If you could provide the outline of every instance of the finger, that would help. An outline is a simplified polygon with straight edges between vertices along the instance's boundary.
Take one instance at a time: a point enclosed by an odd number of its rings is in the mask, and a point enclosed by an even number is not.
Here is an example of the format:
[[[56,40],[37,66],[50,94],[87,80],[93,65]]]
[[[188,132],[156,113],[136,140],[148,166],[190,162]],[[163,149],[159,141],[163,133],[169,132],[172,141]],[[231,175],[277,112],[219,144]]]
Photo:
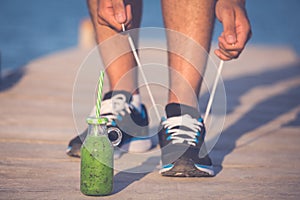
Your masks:
[[[232,59],[235,58],[235,53],[233,56],[233,52],[226,51],[220,48],[219,51],[224,55]]]
[[[131,5],[129,4],[125,6],[126,10],[127,19],[125,23],[126,28],[129,29],[132,27],[132,18],[133,20],[132,14]]]
[[[251,26],[247,16],[247,14],[245,9],[237,9],[235,13],[236,15],[236,28],[237,40],[239,44],[240,47],[244,48],[247,42],[250,38],[252,34],[251,31]]]
[[[116,30],[117,31],[121,31],[123,30],[122,25],[123,24],[125,25],[126,29],[127,30],[131,28],[132,26],[132,20],[133,18],[131,10],[131,5],[129,4],[125,6],[126,12],[126,21],[123,23],[119,23],[114,16],[115,16],[114,14],[115,12],[113,7],[111,4],[111,9],[108,9],[105,16],[109,16],[110,15],[111,17],[102,18],[100,17],[102,16],[98,17],[98,23],[103,24],[101,25],[106,25]]]
[[[229,57],[233,59],[234,58],[238,58],[242,50],[229,50],[225,48],[224,47],[222,43],[219,43],[219,50],[220,50],[222,54],[227,55],[225,56]]]
[[[245,19],[241,22],[240,22],[242,25],[238,27],[237,28],[237,39],[240,47],[244,48],[246,44],[250,38],[252,34],[250,24],[248,20],[246,19]]]
[[[227,51],[221,48],[219,48],[220,52],[228,57],[233,58],[231,59],[238,58],[241,52],[239,51]]]
[[[98,6],[98,13],[97,11],[98,16],[97,18],[98,24],[110,27],[118,31],[122,30],[121,29],[121,26],[116,20],[114,16],[114,9],[111,0],[100,0]]]
[[[237,39],[235,27],[235,13],[233,9],[225,9],[225,7],[222,11],[221,16],[221,21],[223,25],[224,29],[224,33],[225,39],[227,43],[232,44],[236,43]]]
[[[219,46],[223,49],[227,51],[242,51],[244,47],[244,45],[242,45],[238,40],[236,43],[230,44],[227,43],[225,38],[221,36],[218,38],[219,44]]]
[[[213,52],[222,60],[227,61],[231,60],[231,58],[225,55],[218,49]]]
[[[118,22],[120,24],[125,23],[127,19],[126,11],[125,10],[125,6],[123,0],[112,0],[112,4],[114,12],[114,16],[117,23]]]
[[[98,15],[98,24],[110,27],[115,30],[119,32],[120,30],[121,32],[122,28],[121,24],[118,23],[113,16],[111,17],[107,17],[105,18],[100,15]]]

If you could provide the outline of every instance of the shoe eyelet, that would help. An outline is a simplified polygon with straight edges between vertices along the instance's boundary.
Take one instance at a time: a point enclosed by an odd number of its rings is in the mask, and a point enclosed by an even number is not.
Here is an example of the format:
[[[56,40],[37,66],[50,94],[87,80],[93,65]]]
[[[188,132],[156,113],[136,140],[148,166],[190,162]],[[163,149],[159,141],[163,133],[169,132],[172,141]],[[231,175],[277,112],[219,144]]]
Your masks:
[[[120,115],[118,115],[117,118],[119,121],[122,121],[122,116]]]
[[[112,126],[116,126],[117,125],[115,121],[113,120],[111,123]]]
[[[166,140],[169,141],[172,139],[172,135],[168,136]]]
[[[145,119],[146,118],[146,114],[144,109],[142,109],[141,114],[142,118]]]
[[[169,134],[169,129],[166,129],[165,133],[168,134]]]

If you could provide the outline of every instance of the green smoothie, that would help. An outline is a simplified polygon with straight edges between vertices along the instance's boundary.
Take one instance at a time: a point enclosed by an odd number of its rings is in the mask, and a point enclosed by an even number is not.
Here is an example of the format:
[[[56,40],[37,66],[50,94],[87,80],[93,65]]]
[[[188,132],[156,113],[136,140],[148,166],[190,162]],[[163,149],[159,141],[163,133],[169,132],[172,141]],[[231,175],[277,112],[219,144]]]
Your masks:
[[[111,193],[113,188],[113,148],[110,141],[107,136],[103,135],[97,135],[99,136],[92,135],[88,135],[83,144],[81,150],[81,177],[80,188],[82,193],[86,195],[98,196],[103,195],[107,195]]]

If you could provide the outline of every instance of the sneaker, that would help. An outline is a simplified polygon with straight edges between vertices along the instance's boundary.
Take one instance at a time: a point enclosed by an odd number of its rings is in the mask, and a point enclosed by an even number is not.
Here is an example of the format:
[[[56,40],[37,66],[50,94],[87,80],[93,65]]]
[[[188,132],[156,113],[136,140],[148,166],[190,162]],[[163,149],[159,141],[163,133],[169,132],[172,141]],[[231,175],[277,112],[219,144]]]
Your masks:
[[[101,116],[108,119],[107,127],[116,127],[120,129],[122,133],[122,139],[119,145],[115,149],[115,158],[121,157],[122,153],[128,152],[132,152],[139,153],[148,151],[152,146],[151,138],[148,137],[148,117],[146,109],[144,105],[142,104],[140,109],[138,110],[135,106],[131,105],[131,94],[125,91],[112,91],[105,94],[103,100],[101,104]],[[66,152],[68,156],[76,157],[80,157],[80,149],[83,142],[87,135],[87,129],[84,132],[70,141]],[[109,138],[114,141],[114,135],[110,133]]]
[[[166,110],[167,118],[162,119],[160,132],[159,133],[159,141],[161,149],[162,168],[159,173],[164,176],[181,177],[207,177],[214,176],[214,172],[211,160],[206,150],[205,143],[204,144],[205,130],[203,120],[200,116],[199,112],[194,108],[189,106],[175,103],[171,103],[166,106]]]

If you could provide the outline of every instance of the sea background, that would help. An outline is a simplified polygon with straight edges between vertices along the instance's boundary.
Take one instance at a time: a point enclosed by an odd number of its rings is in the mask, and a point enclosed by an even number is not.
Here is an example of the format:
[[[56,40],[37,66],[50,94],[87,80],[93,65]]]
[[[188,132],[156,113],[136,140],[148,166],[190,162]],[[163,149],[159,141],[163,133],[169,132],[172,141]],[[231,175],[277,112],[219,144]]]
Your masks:
[[[33,59],[58,51],[74,47],[78,44],[78,30],[80,22],[85,18],[89,17],[85,0],[0,0],[0,68],[2,71],[16,69],[23,66]],[[300,0],[247,0],[247,9],[253,31],[253,36],[248,45],[254,45],[258,44],[265,45],[272,45],[276,46],[280,45],[292,47],[299,56],[300,52]],[[144,0],[144,12],[142,22],[142,27],[163,27],[162,17],[160,9],[160,0]],[[222,31],[222,26],[216,21],[213,42],[216,42],[218,36]]]

